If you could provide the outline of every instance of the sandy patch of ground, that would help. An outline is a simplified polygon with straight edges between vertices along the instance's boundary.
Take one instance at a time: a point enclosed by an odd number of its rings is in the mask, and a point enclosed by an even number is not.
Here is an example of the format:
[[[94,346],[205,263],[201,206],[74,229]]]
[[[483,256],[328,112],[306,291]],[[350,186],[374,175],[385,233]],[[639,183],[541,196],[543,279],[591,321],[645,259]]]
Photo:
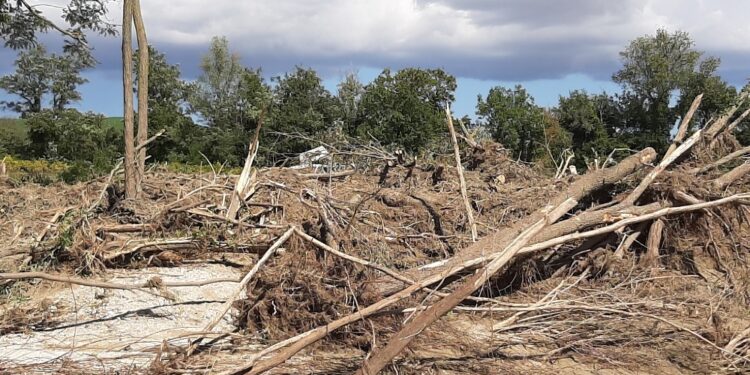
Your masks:
[[[226,282],[199,287],[169,288],[177,299],[173,301],[142,291],[110,290],[76,285],[52,290],[46,297],[50,312],[62,311],[58,319],[62,322],[54,327],[18,334],[10,334],[0,337],[0,369],[17,365],[42,365],[51,361],[70,360],[76,362],[92,361],[99,362],[106,368],[137,367],[147,366],[154,355],[153,349],[159,346],[164,339],[172,338],[189,331],[198,331],[219,312],[222,303],[238,287],[237,283]],[[112,282],[129,283],[143,282],[154,276],[159,276],[165,281],[193,281],[224,277],[241,277],[241,271],[225,266],[205,264],[172,268],[150,268],[139,270],[122,270],[110,271]],[[225,332],[232,330],[231,317],[228,313],[214,331]],[[187,339],[169,341],[173,344],[185,344]]]

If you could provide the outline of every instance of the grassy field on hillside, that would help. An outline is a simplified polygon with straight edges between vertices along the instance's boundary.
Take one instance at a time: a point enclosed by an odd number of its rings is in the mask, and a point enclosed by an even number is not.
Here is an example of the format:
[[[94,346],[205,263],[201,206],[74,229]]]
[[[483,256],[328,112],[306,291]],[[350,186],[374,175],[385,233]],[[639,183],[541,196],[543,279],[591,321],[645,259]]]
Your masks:
[[[24,119],[6,118],[0,118],[0,133],[4,134],[8,134],[19,137],[22,139],[26,138],[28,132],[28,128]],[[118,130],[122,130],[123,126],[123,117],[106,117],[103,124],[106,126],[112,127]]]

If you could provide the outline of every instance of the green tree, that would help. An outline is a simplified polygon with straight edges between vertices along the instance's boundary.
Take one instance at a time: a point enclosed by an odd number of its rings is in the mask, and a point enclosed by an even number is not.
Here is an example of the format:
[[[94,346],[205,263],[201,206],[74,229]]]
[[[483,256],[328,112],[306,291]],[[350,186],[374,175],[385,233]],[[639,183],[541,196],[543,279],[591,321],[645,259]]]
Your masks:
[[[702,93],[704,94],[700,105],[691,122],[691,127],[702,127],[713,117],[718,117],[722,112],[733,104],[737,94],[736,89],[723,80],[716,74],[720,61],[717,59],[707,59],[700,64],[697,72],[690,77],[680,90],[680,96],[675,110],[678,116],[684,116],[695,98]]]
[[[444,107],[454,101],[456,82],[455,78],[441,69],[406,68],[393,75],[390,69],[386,69],[371,83],[366,86],[358,108],[358,115],[355,126],[349,131],[354,135],[369,139],[372,136],[384,144],[396,145],[408,151],[417,151],[423,149],[438,137],[447,132]]]
[[[86,38],[86,31],[91,31],[103,35],[116,35],[116,29],[114,25],[107,21],[106,14],[107,14],[106,1],[98,0],[70,0],[62,10],[62,23],[58,24],[45,17],[39,9],[44,3],[39,4],[26,0],[0,0],[0,37],[4,42],[5,46],[14,49],[23,49],[35,47],[38,43],[37,34],[54,30],[65,37],[65,50],[78,56],[83,60],[91,62],[90,51]]]
[[[670,133],[678,116],[674,108],[670,107],[673,92],[684,89],[698,72],[700,66],[714,66],[719,63],[712,57],[701,60],[702,52],[695,50],[693,42],[688,33],[679,31],[673,33],[660,29],[653,35],[642,36],[634,40],[620,54],[624,67],[613,75],[613,80],[623,85],[625,91],[621,97],[628,102],[624,106],[637,112],[629,116],[640,120],[629,123],[630,129],[624,129],[625,133],[635,135],[627,141],[634,148],[651,146],[661,151],[665,150],[669,143]]]
[[[86,61],[82,61],[75,55],[68,54],[63,56],[53,55],[49,59],[50,69],[50,84],[49,91],[52,97],[52,109],[57,110],[63,110],[72,103],[82,100],[81,93],[77,90],[79,86],[89,81],[81,76],[81,71],[86,68],[90,67]]]
[[[201,146],[197,145],[205,135],[205,128],[197,126],[187,113],[187,101],[193,86],[181,79],[179,66],[168,63],[166,56],[153,47],[149,45],[148,121],[150,125],[150,136],[162,129],[166,130],[164,136],[157,139],[149,146],[150,155],[157,161],[163,161],[167,160],[194,163],[202,163]],[[135,65],[139,64],[137,53],[134,57]],[[136,82],[139,77],[136,73]]]
[[[72,109],[67,109],[62,111],[44,110],[29,116],[26,121],[29,129],[28,134],[30,142],[30,157],[77,162],[85,162],[95,170],[101,172],[107,171],[120,154],[121,134],[114,128],[105,124],[103,115],[89,113],[81,113]]]
[[[71,103],[81,99],[81,94],[77,90],[78,86],[88,81],[80,76],[82,69],[87,67],[85,62],[78,59],[75,55],[67,54],[62,55],[48,54],[43,46],[39,45],[29,50],[20,52],[15,63],[16,69],[15,73],[0,77],[0,87],[9,93],[19,97],[19,100],[1,102],[8,109],[19,113],[24,117],[30,113],[37,113],[42,110],[44,97],[49,94],[52,99],[52,109],[61,110]]]
[[[531,161],[539,154],[544,136],[544,111],[534,103],[534,99],[521,85],[517,85],[513,90],[502,87],[491,88],[485,100],[481,95],[478,96],[477,113],[481,122],[487,128],[494,139],[513,152],[516,156],[525,161]]]
[[[272,143],[274,148],[269,156],[273,163],[278,163],[287,157],[308,150],[316,145],[309,140],[334,127],[336,122],[340,117],[339,101],[323,86],[321,79],[313,69],[297,67],[294,72],[272,78],[274,83],[273,94],[273,104],[271,111],[266,134],[273,139]]]
[[[343,125],[346,129],[354,128],[356,120],[361,99],[364,92],[364,85],[360,82],[356,73],[348,73],[342,81],[338,85],[338,93],[337,98],[339,101],[341,109],[341,114]]]
[[[561,126],[571,134],[571,145],[575,154],[575,163],[577,167],[584,168],[593,157],[606,155],[619,145],[610,136],[605,123],[605,112],[603,106],[609,105],[605,93],[603,97],[589,94],[584,91],[574,90],[566,97],[560,96],[558,107],[554,110]]]
[[[242,66],[239,55],[230,51],[229,44],[225,37],[214,37],[211,42],[208,53],[204,55],[201,64],[202,72],[197,81],[190,100],[193,112],[198,114],[205,121],[207,125],[225,128],[236,126],[254,128],[254,121],[261,110],[256,103],[249,102],[246,93],[254,87],[247,88],[247,83],[257,83],[256,77],[260,77],[259,71],[249,70]]]
[[[0,88],[21,99],[14,101],[4,101],[0,103],[7,109],[19,113],[24,117],[29,113],[39,113],[42,109],[42,105],[43,97],[49,88],[50,73],[46,50],[43,46],[38,46],[28,51],[20,52],[15,62],[16,72],[12,74],[0,78]]]
[[[535,158],[536,162],[540,163],[549,168],[557,168],[558,164],[566,157],[565,150],[570,150],[573,148],[572,141],[572,136],[570,132],[561,126],[559,119],[552,111],[545,110],[543,114],[544,136],[544,148],[538,148]]]
[[[239,56],[231,51],[227,39],[223,37],[213,37],[209,51],[203,58],[201,65],[202,73],[195,84],[189,87],[189,113],[197,114],[208,127],[203,138],[203,144],[200,148],[211,161],[227,162],[231,165],[241,165],[245,158],[249,141],[261,113],[270,100],[270,90],[263,80],[260,70],[249,69],[242,66]],[[194,145],[190,154],[193,155],[198,148]]]

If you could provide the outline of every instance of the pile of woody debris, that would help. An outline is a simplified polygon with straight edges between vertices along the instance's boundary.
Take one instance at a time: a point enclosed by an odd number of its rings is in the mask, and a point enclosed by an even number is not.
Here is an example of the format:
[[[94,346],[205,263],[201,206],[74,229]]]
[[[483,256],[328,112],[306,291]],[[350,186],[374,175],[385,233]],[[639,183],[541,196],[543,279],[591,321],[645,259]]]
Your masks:
[[[582,175],[566,174],[562,165],[554,177],[512,160],[498,144],[476,142],[466,129],[457,134],[448,120],[454,154],[427,162],[368,146],[352,152],[326,144],[326,157],[360,168],[321,171],[308,168],[253,168],[259,141],[256,133],[241,176],[214,174],[181,175],[154,168],[146,175],[139,200],[123,200],[115,170],[109,177],[73,186],[15,186],[5,181],[0,201],[0,284],[4,293],[0,346],[34,338],[45,351],[40,334],[71,325],[71,315],[52,308],[59,285],[74,285],[80,291],[127,291],[132,298],[145,293],[167,305],[207,303],[199,328],[174,329],[149,345],[124,345],[114,354],[111,347],[87,348],[88,360],[68,355],[36,361],[0,349],[0,369],[15,372],[55,371],[77,373],[128,371],[132,373],[338,373],[580,373],[610,371],[620,373],[744,372],[750,370],[750,166],[743,158],[750,150],[740,146],[731,133],[749,111],[739,114],[746,92],[734,107],[688,137],[689,121],[702,100],[698,97],[683,118],[673,144],[661,159],[648,147],[608,167],[591,169]],[[120,309],[90,321],[111,320],[127,325],[127,313]],[[184,288],[215,288],[217,301],[205,301],[205,293],[181,293]],[[156,334],[143,326],[141,342]],[[123,271],[142,276],[128,283]],[[170,268],[184,277],[169,279]],[[67,353],[85,350],[72,344]],[[352,163],[353,158],[370,160],[366,163]]]

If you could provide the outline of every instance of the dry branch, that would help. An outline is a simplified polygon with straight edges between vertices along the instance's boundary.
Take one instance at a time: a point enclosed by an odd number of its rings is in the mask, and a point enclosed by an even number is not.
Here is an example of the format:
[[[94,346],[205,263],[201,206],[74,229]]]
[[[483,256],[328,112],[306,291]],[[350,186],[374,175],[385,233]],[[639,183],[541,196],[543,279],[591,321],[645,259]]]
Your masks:
[[[127,224],[105,225],[97,227],[96,230],[97,232],[108,233],[119,233],[148,232],[152,232],[156,229],[155,225],[147,223],[146,224],[142,224]]]
[[[138,289],[148,289],[160,287],[197,287],[219,283],[229,282],[234,283],[240,282],[235,278],[218,278],[198,281],[176,282],[166,282],[157,277],[152,278],[142,283],[136,284],[122,284],[103,281],[69,277],[41,272],[23,272],[19,273],[0,273],[0,280],[40,279],[49,281],[66,283],[84,286],[95,287],[106,289],[135,290]]]
[[[341,178],[353,175],[357,171],[353,170],[346,170],[342,171],[325,173],[319,173],[297,174],[300,178],[309,179],[317,179],[326,180],[334,178]]]
[[[704,173],[712,169],[716,168],[750,152],[750,146],[747,146],[731,153],[714,162],[701,167],[694,168],[688,171],[689,173],[696,174]]]
[[[455,155],[457,173],[459,178],[460,190],[462,198],[465,208],[473,242],[477,241],[478,236],[476,223],[474,218],[473,209],[469,201],[466,184],[461,161],[460,150],[456,136],[455,129],[453,125],[452,115],[449,106],[446,106],[445,113],[446,111],[447,122]]]
[[[737,117],[732,123],[727,126],[727,132],[730,133],[749,115],[750,115],[750,109],[747,109],[747,110]]]
[[[683,140],[686,136],[690,121],[699,107],[703,97],[702,93],[695,98],[690,107],[688,111],[683,118],[679,127],[677,133],[673,142],[665,154],[665,157],[671,154],[678,146]]]
[[[641,196],[655,179],[668,167],[683,154],[693,146],[701,137],[702,131],[698,130],[689,138],[683,143],[674,149],[671,153],[667,153],[662,160],[620,204],[626,206],[634,204]]]
[[[260,269],[270,258],[291,236],[294,232],[294,228],[292,227],[282,234],[274,244],[269,248],[248,273],[244,276],[235,292],[232,294],[222,306],[219,313],[203,328],[202,332],[211,332],[229,310],[234,302],[240,295],[255,275]],[[192,343],[187,351],[188,355],[192,353],[200,340],[199,339]]]
[[[627,252],[635,242],[645,228],[645,225],[641,224],[636,227],[633,232],[627,235],[623,240],[614,253],[614,257],[620,259],[624,257],[625,252]]]

